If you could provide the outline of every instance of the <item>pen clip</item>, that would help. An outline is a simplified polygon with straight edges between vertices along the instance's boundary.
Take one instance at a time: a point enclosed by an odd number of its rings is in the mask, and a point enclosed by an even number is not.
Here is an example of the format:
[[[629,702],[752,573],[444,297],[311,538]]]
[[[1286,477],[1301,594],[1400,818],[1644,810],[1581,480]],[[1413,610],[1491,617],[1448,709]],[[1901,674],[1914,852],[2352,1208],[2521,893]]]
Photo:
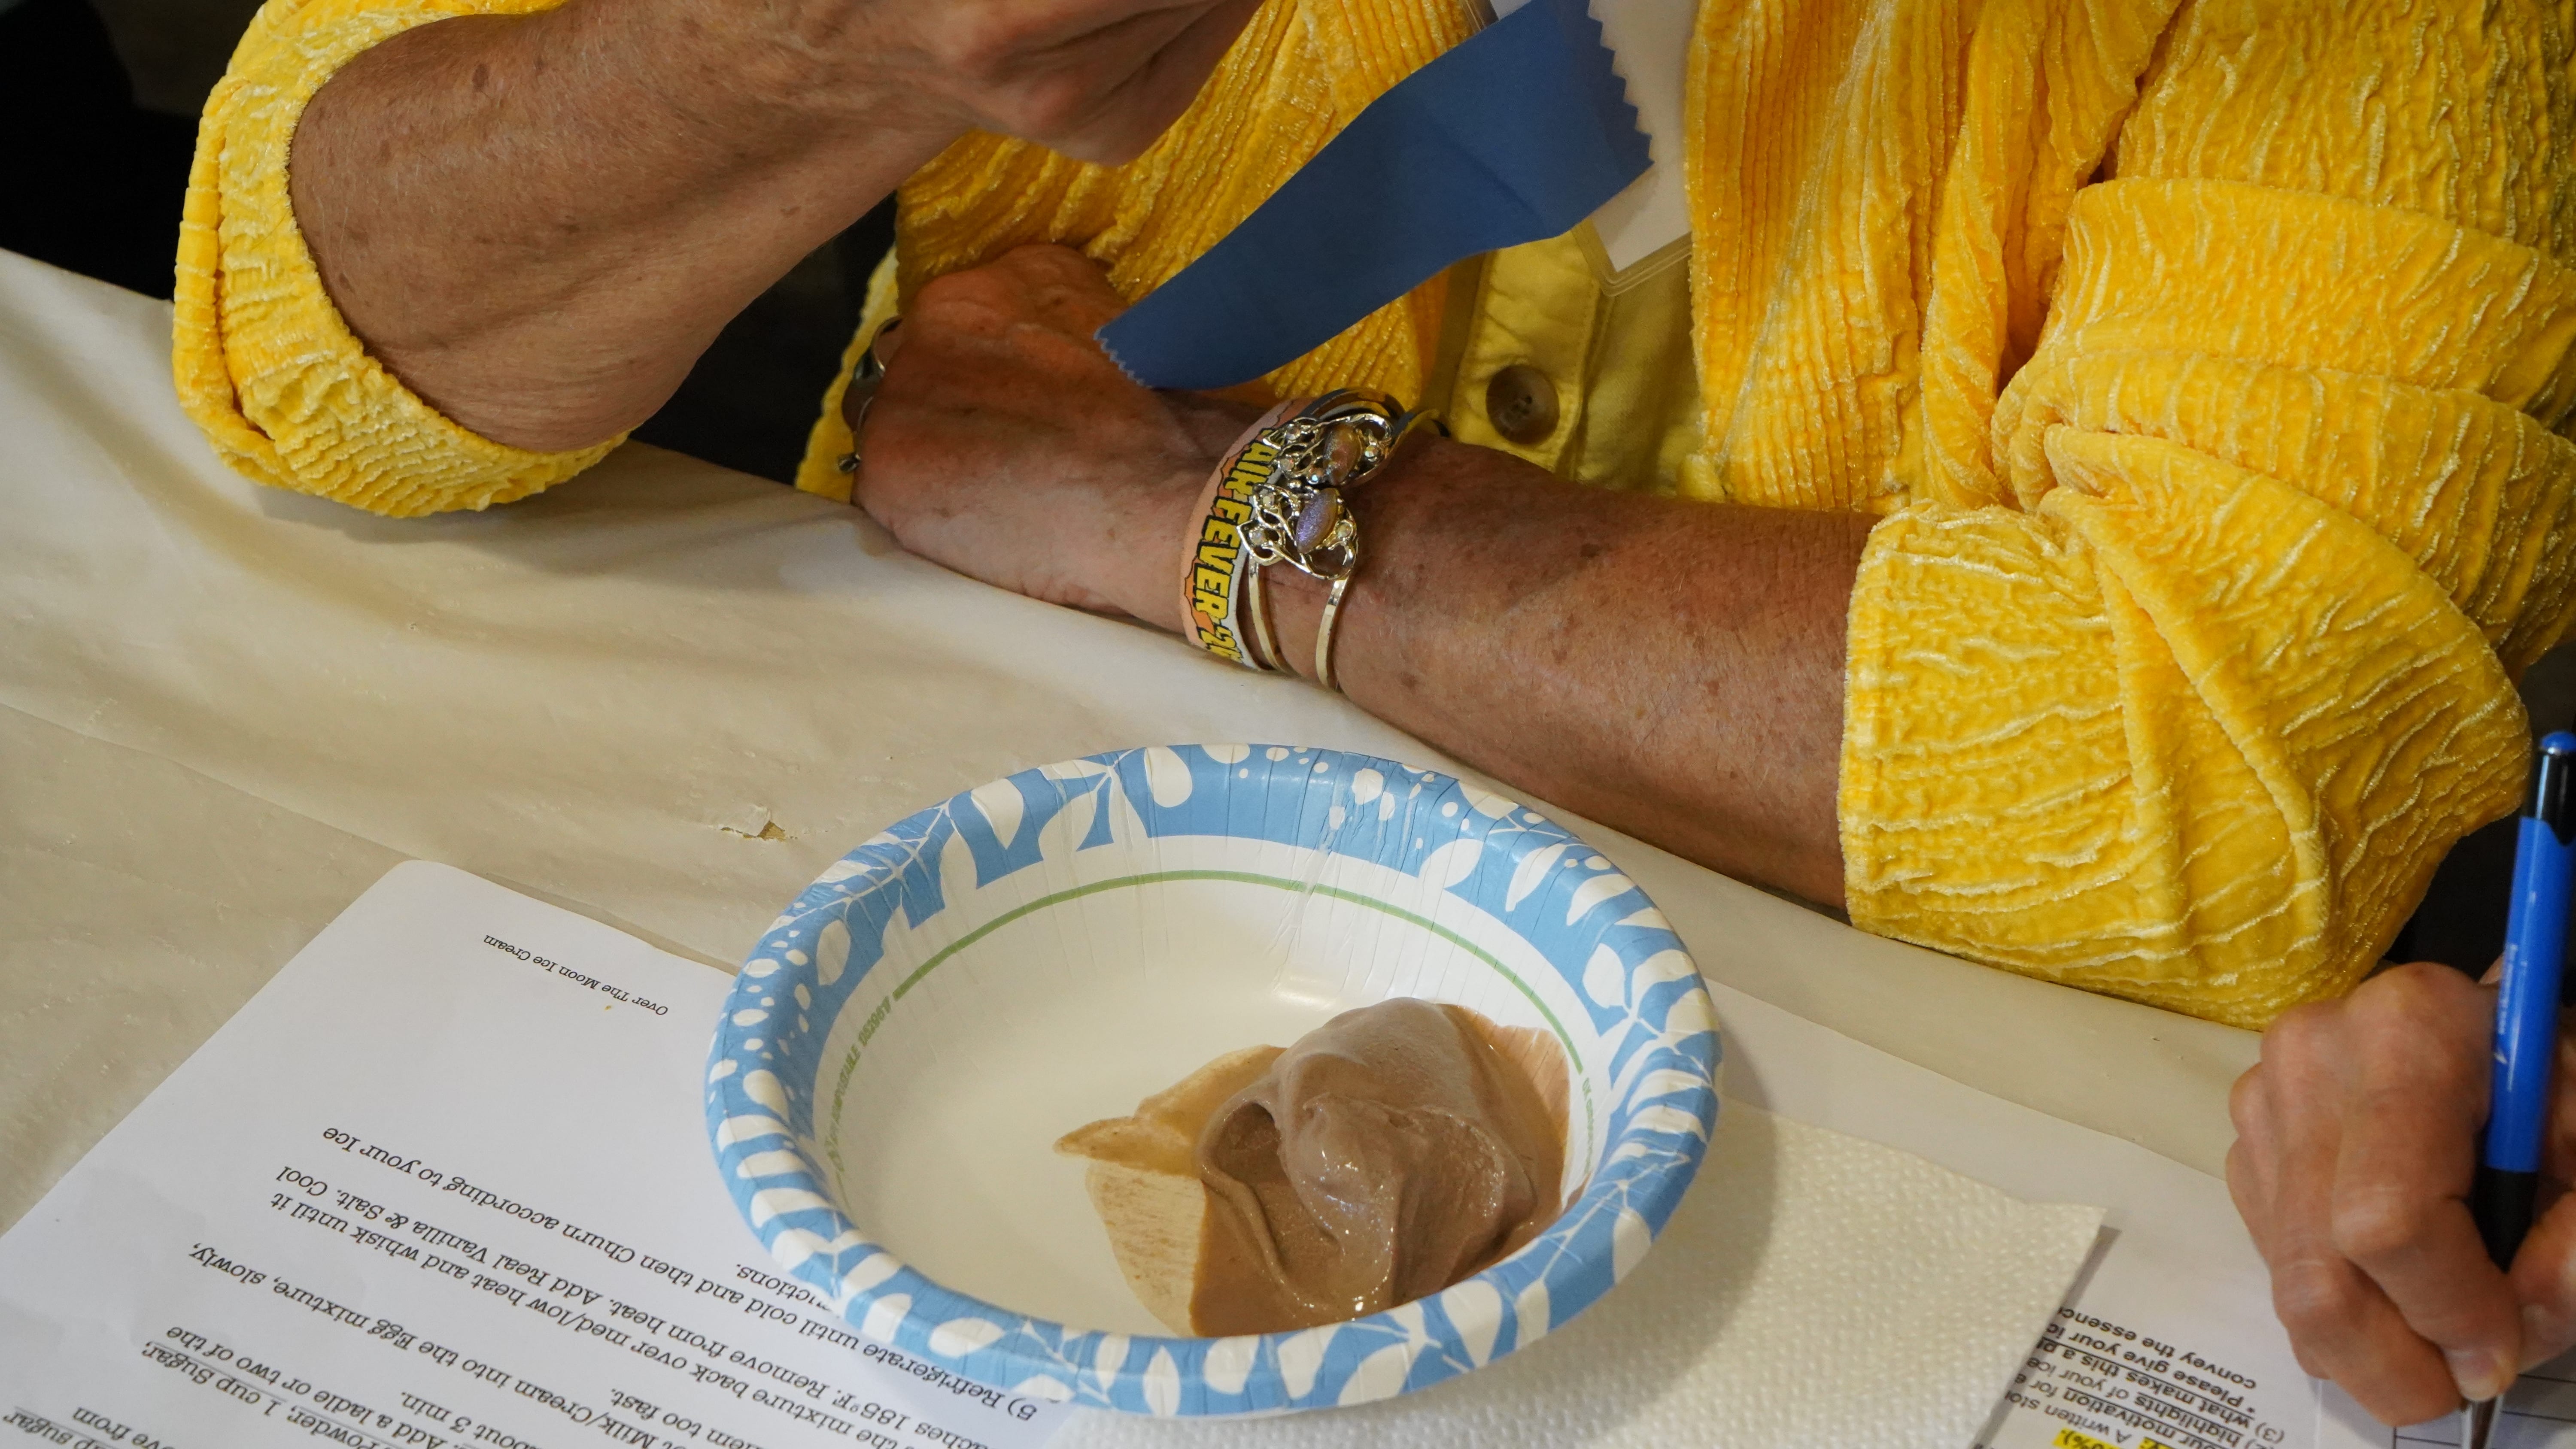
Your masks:
[[[2521,815],[2547,825],[2561,845],[2576,845],[2576,813],[2570,813],[2576,802],[2570,795],[2576,792],[2576,734],[2561,731],[2550,734],[2541,741],[2536,752]]]

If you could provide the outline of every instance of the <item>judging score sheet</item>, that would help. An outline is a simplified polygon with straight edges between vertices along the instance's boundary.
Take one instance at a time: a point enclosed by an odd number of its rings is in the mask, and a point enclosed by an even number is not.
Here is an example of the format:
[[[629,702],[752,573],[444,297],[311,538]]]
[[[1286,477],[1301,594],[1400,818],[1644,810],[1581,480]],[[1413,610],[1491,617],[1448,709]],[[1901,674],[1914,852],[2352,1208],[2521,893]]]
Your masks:
[[[574,1445],[730,1449],[1037,1449],[1067,1410],[992,1392],[858,1337],[804,1287],[773,1271],[717,1180],[702,1129],[697,1066],[730,980],[607,928],[443,866],[401,865],[316,938],[0,1240],[0,1441],[177,1449],[326,1442],[362,1449],[557,1449]]]
[[[2522,1376],[2507,1395],[2490,1440],[2491,1449],[2576,1449],[2576,1354],[2567,1355]],[[2319,1449],[2452,1449],[2464,1443],[2460,1416],[2452,1415],[2426,1423],[2393,1429],[2378,1424],[2347,1395],[2333,1386],[2320,1386]]]

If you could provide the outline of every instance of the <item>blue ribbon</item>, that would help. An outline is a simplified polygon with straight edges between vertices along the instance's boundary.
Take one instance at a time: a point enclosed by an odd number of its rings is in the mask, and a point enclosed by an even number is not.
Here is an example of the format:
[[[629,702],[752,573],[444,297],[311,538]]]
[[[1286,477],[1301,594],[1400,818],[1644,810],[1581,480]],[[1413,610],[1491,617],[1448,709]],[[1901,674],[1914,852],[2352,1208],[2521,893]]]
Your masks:
[[[1648,145],[1585,0],[1530,0],[1387,90],[1216,246],[1101,330],[1098,338],[1124,370],[1149,387],[1205,390],[1251,381],[1312,350],[1463,257],[1563,234],[1649,169]]]

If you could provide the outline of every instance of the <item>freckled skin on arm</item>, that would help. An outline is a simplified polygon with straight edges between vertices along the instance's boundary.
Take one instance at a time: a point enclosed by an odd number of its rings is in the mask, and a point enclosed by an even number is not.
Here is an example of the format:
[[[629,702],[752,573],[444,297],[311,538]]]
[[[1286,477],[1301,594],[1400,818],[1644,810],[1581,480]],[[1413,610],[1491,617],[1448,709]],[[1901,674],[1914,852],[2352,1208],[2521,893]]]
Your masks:
[[[1356,496],[1371,563],[1347,597],[1334,657],[1338,680],[1356,703],[1506,782],[1727,873],[1838,906],[1843,895],[1836,802],[1842,731],[1844,621],[1870,519],[1849,515],[1709,505],[1581,489],[1503,453],[1433,440]],[[1302,673],[1324,591],[1290,570],[1273,570],[1282,641]]]

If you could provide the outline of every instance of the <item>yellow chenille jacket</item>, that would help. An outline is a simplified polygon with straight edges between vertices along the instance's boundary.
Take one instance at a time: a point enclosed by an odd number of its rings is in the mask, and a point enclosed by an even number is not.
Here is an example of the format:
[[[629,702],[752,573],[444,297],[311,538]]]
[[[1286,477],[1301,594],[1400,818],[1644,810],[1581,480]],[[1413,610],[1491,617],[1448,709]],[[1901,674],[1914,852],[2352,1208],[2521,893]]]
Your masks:
[[[1361,381],[1443,405],[1462,434],[1590,483],[1877,516],[1852,602],[1840,814],[1851,918],[1866,928],[2012,969],[2249,1027],[2352,984],[2380,956],[2452,841],[2515,803],[2529,736],[2512,681],[2567,628],[2576,587],[2576,0],[1704,0],[1690,57],[1685,168],[1695,225],[1684,264],[1638,287],[1602,286],[1577,238],[1516,249],[1427,285],[1269,379],[1283,395]],[[532,0],[270,0],[209,103],[180,241],[175,363],[180,395],[225,457],[258,479],[401,515],[506,502],[573,475],[607,450],[537,455],[484,441],[440,416],[369,359],[331,306],[292,220],[284,173],[303,102],[348,57],[413,24]],[[1270,0],[1184,120],[1135,164],[1101,170],[1010,141],[970,136],[907,184],[898,257],[871,314],[929,277],[1040,238],[1082,246],[1132,298],[1208,247],[1375,95],[1467,32],[1459,0]],[[1547,437],[1505,439],[1480,410],[1489,378],[1516,363],[1554,378],[1563,407]],[[800,481],[838,489],[836,381]]]

